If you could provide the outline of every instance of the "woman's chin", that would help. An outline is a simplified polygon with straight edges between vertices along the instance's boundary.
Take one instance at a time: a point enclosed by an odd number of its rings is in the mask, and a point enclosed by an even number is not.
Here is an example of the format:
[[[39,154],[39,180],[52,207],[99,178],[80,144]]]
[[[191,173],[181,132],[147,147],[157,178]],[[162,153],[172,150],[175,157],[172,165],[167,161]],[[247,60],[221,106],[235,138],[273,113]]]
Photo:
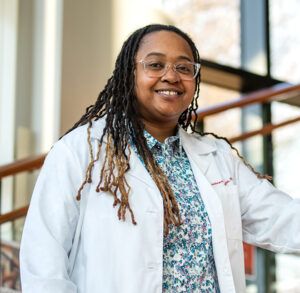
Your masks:
[[[161,119],[167,122],[174,121],[172,122],[177,123],[180,116],[182,112],[181,110],[168,108],[166,109],[161,109],[159,112]]]

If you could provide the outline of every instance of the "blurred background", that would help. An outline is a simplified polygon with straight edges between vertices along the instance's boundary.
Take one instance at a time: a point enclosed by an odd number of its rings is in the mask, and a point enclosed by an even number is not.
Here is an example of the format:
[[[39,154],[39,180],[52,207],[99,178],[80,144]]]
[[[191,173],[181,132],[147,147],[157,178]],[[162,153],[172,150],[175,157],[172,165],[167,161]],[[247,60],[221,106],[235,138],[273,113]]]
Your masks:
[[[53,143],[79,119],[88,105],[93,104],[112,72],[115,60],[123,42],[131,32],[140,27],[152,23],[174,24],[189,34],[195,42],[202,58],[202,82],[198,108],[204,109],[226,102],[259,94],[261,90],[300,85],[300,32],[300,0],[83,0],[0,0],[0,171],[0,217],[1,259],[0,292],[20,292],[18,250],[26,211],[12,217],[10,211],[21,211],[29,203],[34,183],[39,171],[37,167],[27,168],[25,172],[16,174],[17,165],[6,165],[21,159],[41,158],[31,156],[42,155],[49,151]],[[274,130],[266,136],[256,135],[246,140],[235,142],[236,146],[257,170],[274,175],[274,184],[295,198],[300,196],[300,181],[298,177],[300,165],[300,123],[296,122]],[[276,124],[300,117],[300,94],[298,89],[284,95],[280,94],[266,104],[258,103],[242,108],[235,108],[218,114],[206,116],[198,125],[200,129],[231,138],[260,128],[265,124]],[[249,258],[246,262],[247,280],[247,292],[269,292],[300,293],[300,260],[298,256],[275,254],[250,247],[245,252]]]

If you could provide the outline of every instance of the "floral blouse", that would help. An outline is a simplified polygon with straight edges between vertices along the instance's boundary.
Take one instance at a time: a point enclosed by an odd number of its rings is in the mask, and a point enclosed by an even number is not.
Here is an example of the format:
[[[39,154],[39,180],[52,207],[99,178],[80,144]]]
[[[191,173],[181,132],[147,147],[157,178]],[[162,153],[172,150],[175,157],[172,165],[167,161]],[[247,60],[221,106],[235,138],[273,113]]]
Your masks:
[[[167,177],[174,193],[179,206],[182,224],[179,228],[170,224],[168,236],[164,236],[163,255],[163,292],[169,292],[176,293],[183,292],[187,293],[194,292],[211,292],[220,293],[214,260],[212,242],[212,234],[210,221],[203,202],[188,158],[181,144],[179,136],[174,136],[167,138],[162,144],[158,141],[147,132],[145,130],[145,135],[148,145],[154,156],[158,164]],[[136,148],[133,147],[137,153]]]

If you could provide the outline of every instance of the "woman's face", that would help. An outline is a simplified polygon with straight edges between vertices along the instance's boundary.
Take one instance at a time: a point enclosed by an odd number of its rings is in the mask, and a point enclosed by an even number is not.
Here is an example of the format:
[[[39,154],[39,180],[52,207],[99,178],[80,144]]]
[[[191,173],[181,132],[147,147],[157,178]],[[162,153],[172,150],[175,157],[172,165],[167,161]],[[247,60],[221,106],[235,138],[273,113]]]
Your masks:
[[[194,62],[192,51],[187,42],[180,36],[174,32],[166,31],[151,32],[143,38],[136,56],[135,85],[135,92],[137,99],[137,103],[138,109],[144,123],[173,123],[176,125],[181,114],[187,109],[193,98],[195,89],[195,80],[181,80],[177,73],[173,69],[174,63],[190,61]],[[165,75],[161,77],[149,77],[144,71],[144,64],[139,62],[141,60],[153,60],[153,59],[162,61],[171,65]]]

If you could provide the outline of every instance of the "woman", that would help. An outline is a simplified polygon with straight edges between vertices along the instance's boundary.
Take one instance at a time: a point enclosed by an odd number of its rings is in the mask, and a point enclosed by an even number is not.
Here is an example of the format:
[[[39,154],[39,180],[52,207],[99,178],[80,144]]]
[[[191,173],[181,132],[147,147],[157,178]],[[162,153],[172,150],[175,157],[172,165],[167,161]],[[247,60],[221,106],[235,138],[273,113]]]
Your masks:
[[[200,77],[199,71],[200,61],[198,52],[194,44],[186,34],[173,26],[151,25],[135,31],[124,44],[117,59],[114,72],[96,101],[66,135],[56,143],[48,155],[35,188],[25,225],[21,247],[21,273],[23,293],[46,292],[66,293],[81,292],[129,293],[176,292],[245,292],[242,240],[255,245],[276,251],[300,253],[300,236],[292,232],[300,230],[300,203],[276,189],[262,176],[232,154],[230,145],[223,139],[213,140],[204,136],[185,132],[189,127],[195,132],[192,116],[197,108]]]

